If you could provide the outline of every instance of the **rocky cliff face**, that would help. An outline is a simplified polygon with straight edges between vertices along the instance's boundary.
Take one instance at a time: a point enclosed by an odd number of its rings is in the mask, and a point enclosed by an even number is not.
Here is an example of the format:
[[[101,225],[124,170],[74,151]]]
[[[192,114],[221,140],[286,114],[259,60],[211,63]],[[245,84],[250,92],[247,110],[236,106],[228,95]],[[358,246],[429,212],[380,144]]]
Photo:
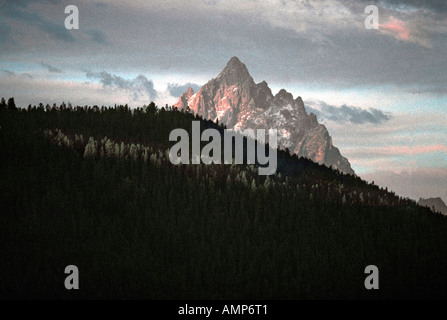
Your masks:
[[[245,65],[236,57],[232,57],[218,77],[207,82],[195,95],[191,88],[181,96],[179,100],[174,106],[179,109],[188,110],[205,118],[223,123],[230,129],[241,131],[248,129],[277,129],[278,135],[278,146],[283,149],[288,148],[290,151],[319,163],[336,168],[345,173],[355,174],[348,160],[342,156],[337,148],[332,145],[332,140],[325,126],[318,123],[315,114],[307,114],[301,96],[294,99],[292,95],[283,89],[274,96],[265,81],[255,84]]]

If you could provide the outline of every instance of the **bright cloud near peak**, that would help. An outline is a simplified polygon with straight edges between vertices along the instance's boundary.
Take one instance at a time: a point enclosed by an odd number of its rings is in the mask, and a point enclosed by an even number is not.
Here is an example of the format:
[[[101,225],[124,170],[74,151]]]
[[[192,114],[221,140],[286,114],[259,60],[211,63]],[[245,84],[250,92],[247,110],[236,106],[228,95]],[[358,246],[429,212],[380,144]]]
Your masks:
[[[380,147],[352,148],[345,148],[344,151],[346,154],[350,154],[358,157],[362,154],[370,158],[372,153],[376,156],[380,156],[384,155],[389,156],[403,156],[401,155],[409,156],[429,153],[438,152],[443,152],[447,154],[447,145],[437,144],[435,145],[423,145],[413,146],[407,145],[385,146]]]
[[[392,16],[390,16],[389,20],[387,23],[383,24],[379,24],[379,29],[384,31],[385,32],[389,32],[398,39],[408,41],[410,38],[410,31],[404,22]]]

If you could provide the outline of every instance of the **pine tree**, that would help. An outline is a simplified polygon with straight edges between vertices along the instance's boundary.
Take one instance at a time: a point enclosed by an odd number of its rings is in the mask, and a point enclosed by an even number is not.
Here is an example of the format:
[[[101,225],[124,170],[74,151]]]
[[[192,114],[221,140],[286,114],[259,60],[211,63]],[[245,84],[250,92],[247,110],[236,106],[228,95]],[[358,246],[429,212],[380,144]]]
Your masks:
[[[9,110],[17,110],[17,108],[13,97],[12,97],[8,99],[8,103],[7,105]]]
[[[120,157],[120,147],[118,143],[115,143],[114,150],[114,156],[118,158]]]
[[[251,185],[251,190],[253,191],[257,190],[255,189],[257,188],[255,179],[253,179]]]
[[[241,180],[244,185],[248,185],[248,182],[246,177],[246,173],[247,172],[243,171],[241,173]]]
[[[269,176],[267,176],[264,182],[264,187],[267,189],[269,189],[271,185],[271,181]]]
[[[105,143],[105,154],[110,157],[114,155],[115,147],[114,149],[114,144],[110,139],[106,139],[108,140]]]
[[[125,151],[126,147],[124,143],[125,142],[121,142],[120,149],[120,155],[119,155],[121,159],[125,158],[125,154],[126,156]]]
[[[0,104],[0,110],[8,108],[7,107],[7,105],[5,99],[2,97]]]
[[[85,148],[84,155],[84,157],[93,156],[95,156],[97,152],[97,147],[96,142],[93,137],[90,137],[87,144]]]

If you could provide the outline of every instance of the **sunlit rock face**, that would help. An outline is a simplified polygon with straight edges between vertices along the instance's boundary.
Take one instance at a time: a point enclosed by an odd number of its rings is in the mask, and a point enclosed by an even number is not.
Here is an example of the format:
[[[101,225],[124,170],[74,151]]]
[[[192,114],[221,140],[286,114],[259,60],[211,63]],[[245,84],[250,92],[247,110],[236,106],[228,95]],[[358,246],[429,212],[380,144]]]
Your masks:
[[[332,143],[332,140],[324,124],[319,124],[316,117],[313,113],[307,114],[301,97],[293,98],[292,94],[283,89],[274,96],[265,80],[256,84],[245,66],[237,57],[232,57],[219,75],[207,83],[196,93],[190,88],[180,98],[174,106],[181,110],[188,110],[205,118],[225,124],[227,128],[239,131],[247,129],[277,129],[278,135],[278,146],[283,149],[287,148],[292,152],[322,164],[336,168],[345,173],[355,174],[349,162]]]

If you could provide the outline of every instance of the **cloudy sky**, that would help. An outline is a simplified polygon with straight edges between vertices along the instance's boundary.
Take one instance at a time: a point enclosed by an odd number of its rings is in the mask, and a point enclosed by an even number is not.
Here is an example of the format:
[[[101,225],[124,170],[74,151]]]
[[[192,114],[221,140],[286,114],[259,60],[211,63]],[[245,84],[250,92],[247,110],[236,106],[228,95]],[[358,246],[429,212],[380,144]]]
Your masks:
[[[119,102],[138,107],[153,100],[161,105],[174,103],[189,85],[196,89],[218,74],[232,56],[238,56],[246,65],[256,82],[266,80],[274,93],[283,88],[302,97],[309,112],[314,112],[320,121],[326,124],[335,144],[350,161],[355,171],[363,178],[394,190],[400,195],[415,198],[440,196],[447,201],[447,2],[406,0],[390,1],[329,0],[315,1],[256,0],[238,1],[229,0],[151,1],[72,0],[10,1],[0,0],[0,96],[7,98],[14,96],[18,105],[70,102],[75,105],[112,105]],[[71,3],[79,8],[79,30],[67,30],[64,25],[65,7]],[[365,29],[365,6],[373,4],[379,9],[379,29]]]

